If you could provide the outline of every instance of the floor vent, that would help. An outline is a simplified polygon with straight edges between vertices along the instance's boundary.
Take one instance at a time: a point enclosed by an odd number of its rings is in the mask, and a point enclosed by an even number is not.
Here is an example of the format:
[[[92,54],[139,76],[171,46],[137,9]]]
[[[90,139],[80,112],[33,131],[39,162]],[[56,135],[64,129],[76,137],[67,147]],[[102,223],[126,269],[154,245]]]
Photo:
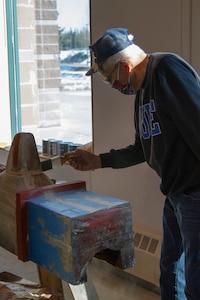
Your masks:
[[[160,256],[161,242],[162,238],[161,235],[155,234],[151,232],[149,232],[143,229],[137,228],[135,226],[134,231],[134,240],[135,252],[136,264],[134,267],[127,269],[127,273],[128,272],[159,287],[159,272],[160,274],[159,265]]]

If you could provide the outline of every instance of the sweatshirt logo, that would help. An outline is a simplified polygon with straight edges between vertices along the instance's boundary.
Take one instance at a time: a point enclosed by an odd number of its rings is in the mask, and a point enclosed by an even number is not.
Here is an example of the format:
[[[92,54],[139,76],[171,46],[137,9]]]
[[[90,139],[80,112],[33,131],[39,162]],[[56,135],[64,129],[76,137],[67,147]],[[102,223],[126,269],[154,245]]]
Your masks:
[[[155,103],[153,99],[149,101],[151,102],[141,106],[140,107],[140,112],[141,120],[140,127],[141,135],[143,138],[144,139],[148,139],[152,136],[155,136],[161,134],[161,131],[159,123],[154,121],[154,114],[156,111],[155,107]]]

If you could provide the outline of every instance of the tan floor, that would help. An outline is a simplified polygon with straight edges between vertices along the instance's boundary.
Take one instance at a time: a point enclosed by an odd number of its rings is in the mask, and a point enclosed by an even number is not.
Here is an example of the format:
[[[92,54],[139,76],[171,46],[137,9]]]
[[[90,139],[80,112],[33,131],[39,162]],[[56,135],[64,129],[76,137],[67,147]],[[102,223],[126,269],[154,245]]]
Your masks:
[[[157,292],[157,289],[150,285],[146,285],[127,273],[121,270],[119,270],[108,264],[104,262],[94,259],[90,265],[88,269],[88,273],[93,282],[99,298],[99,300],[159,300],[160,298]],[[23,263],[17,259],[17,257],[0,247],[0,272],[7,271],[22,277],[26,279],[38,282],[38,277],[35,263],[29,262]],[[65,300],[69,300],[73,299],[68,293],[67,283],[63,282],[63,285],[65,293]],[[80,300],[84,300],[83,296]]]

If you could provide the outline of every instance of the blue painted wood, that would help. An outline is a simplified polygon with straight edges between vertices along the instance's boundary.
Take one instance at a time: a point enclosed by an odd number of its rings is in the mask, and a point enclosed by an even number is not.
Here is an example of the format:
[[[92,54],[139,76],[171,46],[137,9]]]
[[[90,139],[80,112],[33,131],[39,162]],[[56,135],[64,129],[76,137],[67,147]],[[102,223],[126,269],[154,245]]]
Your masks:
[[[48,192],[36,198],[28,200],[28,222],[29,244],[29,259],[38,264],[46,268],[51,272],[68,282],[74,284],[78,284],[87,280],[86,269],[88,264],[95,254],[105,249],[111,249],[117,253],[121,251],[121,259],[123,267],[128,267],[133,266],[134,262],[132,219],[130,202],[106,196],[87,191],[72,190],[58,193]]]

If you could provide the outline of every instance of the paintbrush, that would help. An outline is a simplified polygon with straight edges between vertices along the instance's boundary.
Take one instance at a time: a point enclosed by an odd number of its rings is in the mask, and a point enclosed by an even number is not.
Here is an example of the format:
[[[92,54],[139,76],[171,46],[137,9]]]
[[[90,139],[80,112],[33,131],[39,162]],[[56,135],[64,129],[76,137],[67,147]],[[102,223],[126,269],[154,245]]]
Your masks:
[[[67,163],[67,160],[69,160],[69,157],[67,158],[61,156],[57,156],[55,157],[54,157],[50,159],[45,160],[40,162],[42,171],[46,171],[48,170],[57,168],[63,165],[63,164]]]
[[[48,170],[57,168],[61,166],[66,163],[67,163],[67,160],[69,160],[69,156],[68,158],[57,156],[55,157],[53,157],[53,158],[42,161],[40,163],[42,171],[46,171]],[[6,166],[5,165],[0,163],[0,173],[4,171],[6,168]]]

